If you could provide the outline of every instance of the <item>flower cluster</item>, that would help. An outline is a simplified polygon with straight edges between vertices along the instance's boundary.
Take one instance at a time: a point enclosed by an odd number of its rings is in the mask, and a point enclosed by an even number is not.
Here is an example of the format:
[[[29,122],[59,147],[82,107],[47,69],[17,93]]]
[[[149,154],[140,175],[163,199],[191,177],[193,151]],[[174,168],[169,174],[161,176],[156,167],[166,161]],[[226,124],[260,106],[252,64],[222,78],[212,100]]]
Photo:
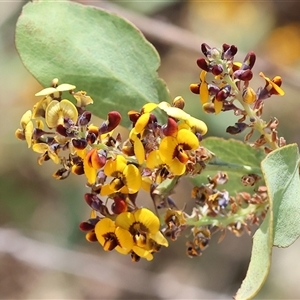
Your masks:
[[[255,186],[253,194],[243,192],[232,195],[225,189],[219,189],[230,180],[226,172],[218,172],[205,183],[194,187],[191,192],[193,208],[189,213],[183,209],[179,209],[171,196],[183,176],[190,177],[200,174],[214,157],[212,152],[201,145],[202,138],[208,131],[205,123],[184,111],[185,101],[180,95],[171,102],[147,103],[139,110],[130,110],[127,116],[132,124],[128,136],[124,137],[116,131],[123,117],[117,110],[109,112],[105,121],[99,125],[92,124],[92,114],[86,107],[94,102],[85,91],[75,91],[76,87],[70,84],[58,84],[58,80],[54,79],[51,86],[40,91],[35,95],[42,98],[22,116],[19,129],[15,133],[17,138],[26,141],[28,147],[39,154],[38,163],[51,161],[58,165],[58,170],[52,175],[57,179],[66,179],[70,174],[84,175],[88,192],[83,196],[92,211],[88,219],[80,223],[79,227],[86,235],[86,239],[91,242],[99,242],[105,251],[115,250],[124,255],[130,255],[133,261],[138,261],[141,257],[151,261],[154,255],[162,246],[168,247],[168,240],[174,241],[188,229],[191,239],[186,244],[187,248],[186,252],[189,257],[199,256],[208,245],[213,232],[229,230],[239,237],[244,231],[249,232],[249,225],[259,223],[264,217],[268,208],[268,200],[266,188],[257,184],[261,178],[256,174],[245,174],[241,179],[244,185]],[[255,147],[264,146],[266,153],[283,145],[285,140],[277,136],[277,118],[265,123],[261,118],[265,99],[273,95],[283,95],[280,76],[276,76],[272,80],[259,73],[265,81],[265,86],[258,88],[256,92],[250,87],[255,56],[253,52],[248,53],[243,63],[234,62],[237,47],[224,44],[221,51],[203,44],[201,48],[205,57],[197,60],[198,66],[202,69],[200,73],[200,83],[190,85],[191,91],[200,95],[200,99],[205,112],[218,114],[222,111],[232,111],[240,118],[235,125],[227,127],[227,133],[236,134],[250,128],[245,140],[249,140],[255,129],[262,135],[251,145]],[[153,211],[139,205],[138,195],[141,189],[148,192],[153,203]],[[66,93],[73,101],[64,97]]]
[[[238,50],[234,45],[223,44],[222,49],[215,48],[203,43],[200,48],[205,57],[197,59],[197,65],[201,69],[200,76],[200,83],[190,84],[190,89],[194,94],[199,94],[203,109],[207,113],[213,113],[218,114],[222,111],[233,111],[235,115],[240,117],[234,125],[230,126],[226,129],[227,132],[234,135],[242,132],[248,128],[250,129],[245,137],[245,141],[248,142],[256,129],[260,133],[260,137],[250,144],[256,147],[264,146],[266,153],[285,145],[285,141],[283,137],[279,138],[277,134],[278,120],[274,118],[267,122],[261,119],[265,100],[274,95],[284,95],[284,91],[281,88],[282,80],[280,76],[276,76],[271,79],[267,77],[261,71],[259,75],[264,81],[264,86],[258,87],[256,91],[250,86],[253,75],[252,69],[256,60],[256,55],[252,51],[247,54],[243,62],[236,62],[234,58]]]

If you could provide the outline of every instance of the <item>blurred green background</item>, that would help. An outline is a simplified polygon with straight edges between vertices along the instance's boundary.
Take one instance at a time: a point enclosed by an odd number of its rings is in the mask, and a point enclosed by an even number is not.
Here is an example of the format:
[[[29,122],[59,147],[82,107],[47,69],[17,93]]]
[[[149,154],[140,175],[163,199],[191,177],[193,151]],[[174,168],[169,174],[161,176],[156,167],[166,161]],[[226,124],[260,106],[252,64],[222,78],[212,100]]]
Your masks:
[[[87,243],[83,234],[78,228],[79,222],[88,218],[89,210],[82,197],[86,191],[84,178],[72,176],[64,181],[57,181],[51,176],[55,169],[51,164],[37,165],[37,154],[28,150],[25,144],[15,139],[14,134],[23,113],[36,102],[34,95],[41,87],[22,65],[14,46],[14,34],[16,21],[25,2],[0,2],[0,98],[2,109],[2,116],[0,120],[0,261],[0,299],[231,299],[245,276],[251,252],[251,237],[246,235],[238,238],[229,233],[222,242],[218,244],[218,236],[214,236],[210,246],[200,258],[189,259],[185,254],[185,237],[181,238],[159,253],[151,263],[143,261],[133,265],[128,257],[119,255],[115,252],[105,254],[100,245]],[[264,116],[266,120],[275,115],[280,120],[279,135],[285,137],[288,143],[299,142],[298,126],[299,122],[300,58],[300,2],[255,1],[172,1],[80,1],[84,4],[103,7],[129,19],[140,29],[159,51],[162,62],[159,74],[166,82],[173,97],[181,95],[185,98],[189,112],[207,122],[210,134],[229,138],[224,129],[236,120],[229,112],[216,116],[206,115],[201,111],[197,96],[189,92],[189,84],[198,81],[199,70],[195,62],[200,55],[200,43],[205,42],[212,46],[221,47],[222,43],[235,44],[239,50],[237,57],[241,61],[249,50],[253,50],[259,59],[253,69],[256,77],[261,70],[269,77],[282,74],[285,97],[273,97],[266,101]],[[274,249],[271,273],[257,299],[300,299],[300,262],[299,258],[300,245],[299,241],[287,249]],[[189,183],[185,182],[174,196],[180,205],[189,200]],[[141,203],[151,208],[152,204],[148,196],[142,195]],[[259,78],[252,84],[256,87],[263,84]]]

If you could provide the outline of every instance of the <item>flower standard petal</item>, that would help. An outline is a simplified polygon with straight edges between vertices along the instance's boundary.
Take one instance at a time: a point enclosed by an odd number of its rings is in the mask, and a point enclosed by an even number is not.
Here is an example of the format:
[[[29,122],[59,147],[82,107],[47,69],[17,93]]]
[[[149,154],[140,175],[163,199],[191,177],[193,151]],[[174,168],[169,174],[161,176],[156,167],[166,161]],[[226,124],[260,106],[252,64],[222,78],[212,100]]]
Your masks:
[[[119,214],[116,219],[115,222],[116,226],[117,226],[129,231],[130,228],[135,221],[134,215],[130,212],[122,212],[124,213]]]
[[[111,234],[112,233],[114,234],[116,228],[115,224],[111,219],[107,218],[103,218],[96,224],[95,228],[95,232],[97,239],[102,246],[104,247],[106,242],[107,242],[106,237],[107,234]]]
[[[158,217],[151,211],[145,208],[141,208],[134,212],[134,215],[135,221],[140,223],[144,225],[150,233],[155,234],[158,230],[159,232],[160,223]]]
[[[177,143],[182,145],[184,150],[193,150],[197,149],[199,145],[199,141],[195,134],[189,130],[185,129],[181,129],[178,133],[176,139],[177,139]]]

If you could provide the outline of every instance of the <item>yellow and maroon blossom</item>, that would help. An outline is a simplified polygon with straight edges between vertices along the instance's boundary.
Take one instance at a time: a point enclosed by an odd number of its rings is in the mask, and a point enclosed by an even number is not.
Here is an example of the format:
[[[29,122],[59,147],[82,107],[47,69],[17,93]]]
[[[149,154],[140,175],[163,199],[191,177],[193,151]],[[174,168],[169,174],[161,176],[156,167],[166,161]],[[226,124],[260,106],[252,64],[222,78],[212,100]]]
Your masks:
[[[281,89],[282,81],[281,77],[280,76],[276,76],[272,79],[269,78],[265,76],[263,72],[260,72],[259,74],[265,81],[265,87],[259,91],[258,100],[263,99],[271,96],[272,95],[278,95],[282,96],[284,95],[284,91]]]
[[[95,229],[95,233],[98,241],[103,247],[104,251],[110,251],[114,249],[119,252],[125,254],[129,253],[133,247],[133,240],[132,236],[129,231],[121,227],[116,225],[116,223],[109,218],[103,218],[96,224]]]
[[[139,169],[135,165],[131,163],[127,163],[127,161],[125,157],[121,155],[117,155],[115,159],[109,159],[106,163],[104,170],[104,174],[109,177],[113,177],[113,180],[109,183],[102,186],[101,191],[101,195],[109,195],[118,192],[125,194],[133,194],[139,191],[141,187],[142,180],[141,175]]]
[[[132,252],[133,252],[138,256],[150,260],[154,259],[152,253],[158,251],[161,245],[162,246],[168,247],[168,242],[160,231],[160,223],[158,217],[154,213],[149,210],[145,208],[141,208],[133,212],[125,212],[118,215],[115,221],[116,225],[126,230],[131,234],[133,242]]]
[[[178,130],[177,137],[169,136],[163,138],[159,147],[159,153],[162,161],[167,164],[171,171],[175,175],[181,175],[185,172],[186,168],[186,164],[189,160],[189,156],[188,151],[197,149],[199,145],[199,141],[195,134],[189,130],[185,129]]]

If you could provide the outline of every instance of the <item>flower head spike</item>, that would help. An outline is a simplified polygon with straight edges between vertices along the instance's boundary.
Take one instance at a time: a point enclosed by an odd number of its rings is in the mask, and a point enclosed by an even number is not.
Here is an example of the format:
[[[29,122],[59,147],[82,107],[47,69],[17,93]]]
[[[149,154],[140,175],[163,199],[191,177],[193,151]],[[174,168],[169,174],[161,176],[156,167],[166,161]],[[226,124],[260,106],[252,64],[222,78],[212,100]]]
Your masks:
[[[181,175],[185,172],[186,168],[186,164],[189,159],[188,153],[186,151],[190,150],[194,150],[198,148],[199,144],[199,140],[194,133],[187,129],[180,129],[176,137],[170,136],[165,137],[161,142],[159,149],[160,156],[163,162],[168,165],[171,171],[175,175]]]

